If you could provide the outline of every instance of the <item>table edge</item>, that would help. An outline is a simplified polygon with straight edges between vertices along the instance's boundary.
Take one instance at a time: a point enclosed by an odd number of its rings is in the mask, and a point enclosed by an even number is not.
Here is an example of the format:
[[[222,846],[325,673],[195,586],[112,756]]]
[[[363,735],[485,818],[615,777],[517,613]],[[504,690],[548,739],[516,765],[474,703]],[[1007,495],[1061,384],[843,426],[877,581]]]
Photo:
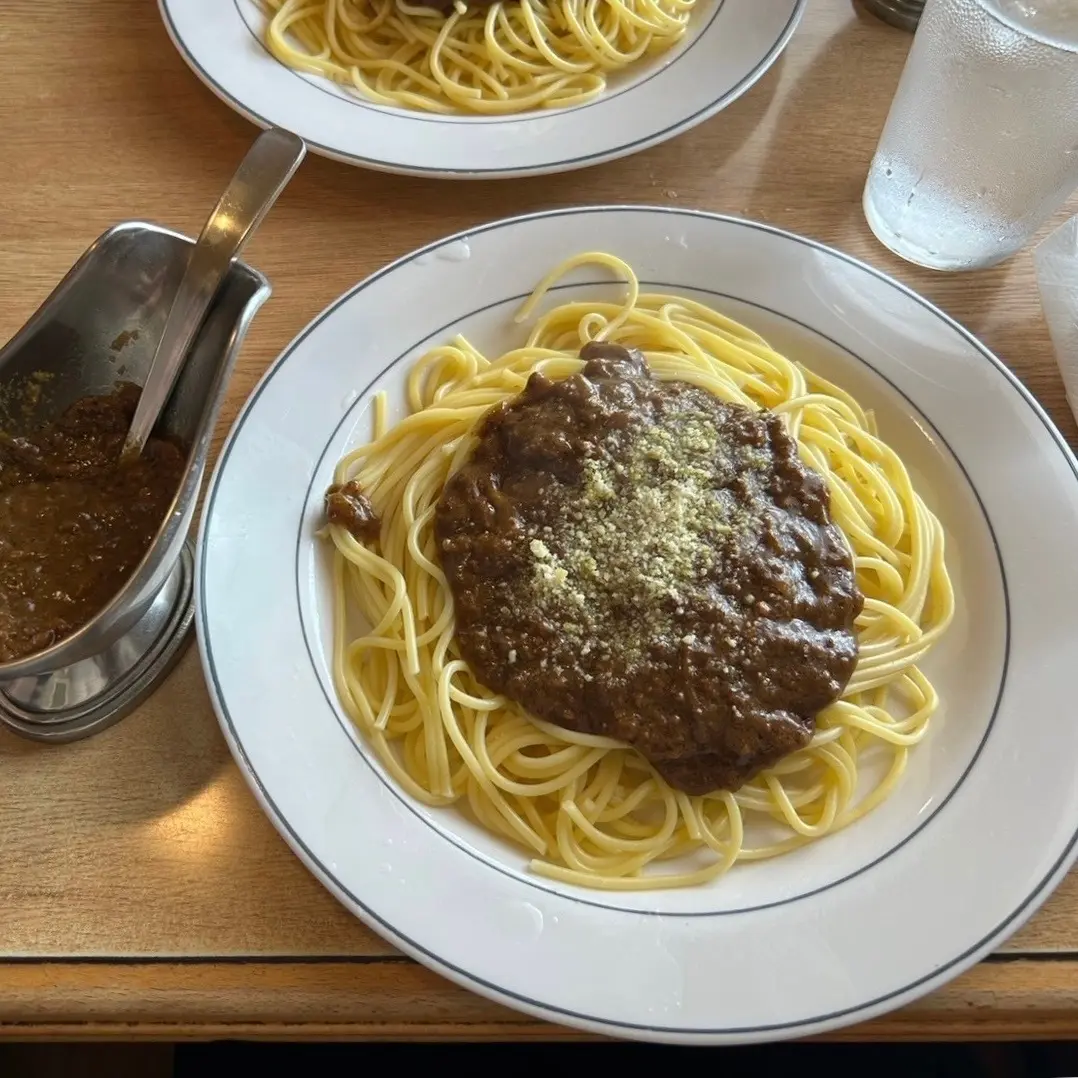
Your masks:
[[[143,1040],[282,1039],[312,1041],[557,1041],[600,1039],[520,1015],[454,985],[402,955],[293,956],[0,958],[0,1040]],[[1078,952],[998,952],[936,992],[899,1011],[818,1039],[841,1041],[967,1040],[972,1041],[1078,1039]]]

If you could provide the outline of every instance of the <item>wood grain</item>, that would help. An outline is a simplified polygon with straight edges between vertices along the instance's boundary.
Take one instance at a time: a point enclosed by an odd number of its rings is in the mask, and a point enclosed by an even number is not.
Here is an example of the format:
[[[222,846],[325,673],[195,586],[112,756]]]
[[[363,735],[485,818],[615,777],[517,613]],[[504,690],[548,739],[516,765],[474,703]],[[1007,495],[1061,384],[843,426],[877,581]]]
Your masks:
[[[222,743],[193,649],[161,690],[136,715],[90,742],[46,749],[0,734],[0,1034],[18,1037],[155,1037],[220,1036],[529,1038],[571,1035],[492,1005],[403,959],[339,907],[289,852],[252,799]],[[693,207],[745,215],[837,245],[921,291],[986,341],[1023,378],[1072,442],[1078,432],[1067,408],[1038,304],[1028,252],[990,271],[948,277],[921,271],[890,256],[869,234],[860,210],[861,186],[910,38],[864,15],[847,0],[814,0],[786,55],[755,88],[717,117],[668,144],[623,161],[551,178],[455,183],[391,177],[310,157],[249,249],[248,258],[272,280],[276,294],[258,316],[236,369],[219,438],[270,361],[307,321],[356,280],[417,245],[503,215],[582,203],[631,202]],[[111,223],[138,217],[195,232],[255,132],[200,85],[171,47],[154,5],[143,0],[5,0],[0,13],[0,340],[14,333],[84,248]],[[986,963],[907,1011],[848,1032],[847,1037],[1078,1036],[1078,883],[1073,875],[1007,949],[1010,960]]]
[[[313,962],[30,964],[2,966],[3,990],[0,1000],[0,1034],[25,1040],[62,1038],[242,1039],[373,1040],[492,1040],[597,1039],[578,1032],[536,1021],[481,998],[408,961],[396,959]],[[1073,963],[1022,960],[984,962],[944,988],[909,1008],[825,1038],[833,1040],[993,1040],[1078,1039],[1078,984]]]

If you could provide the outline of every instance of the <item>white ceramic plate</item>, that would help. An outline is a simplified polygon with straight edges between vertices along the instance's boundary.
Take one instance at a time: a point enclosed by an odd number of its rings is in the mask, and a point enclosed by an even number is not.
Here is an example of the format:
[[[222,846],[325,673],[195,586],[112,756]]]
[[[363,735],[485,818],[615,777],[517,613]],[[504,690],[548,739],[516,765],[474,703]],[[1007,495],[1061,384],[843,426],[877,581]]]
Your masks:
[[[207,678],[226,737],[261,805],[309,869],[355,914],[407,953],[465,986],[534,1015],[613,1035],[685,1042],[747,1041],[811,1034],[878,1015],[938,986],[988,953],[1029,917],[1072,863],[1078,825],[1078,726],[1073,717],[1073,670],[1078,647],[1078,476],[1075,459],[1044,413],[1003,364],[953,321],[902,285],[832,249],[752,222],[683,211],[608,207],[560,211],[499,222],[419,250],[356,286],[311,323],[270,369],[234,426],[209,491],[200,544],[197,624]],[[726,877],[700,889],[624,895],[583,891],[527,876],[525,855],[478,830],[453,810],[430,810],[412,802],[393,785],[336,704],[327,661],[331,646],[325,545],[313,537],[337,457],[369,434],[371,394],[384,388],[401,416],[405,372],[425,349],[462,331],[491,354],[522,339],[511,319],[522,297],[558,261],[587,249],[606,249],[631,262],[647,285],[700,298],[739,318],[876,410],[882,435],[902,453],[922,494],[944,523],[959,609],[953,627],[924,665],[944,700],[928,740],[915,750],[900,790],[864,821],[802,850],[769,862],[736,866]],[[580,271],[560,287],[556,298],[621,295],[599,273]]]
[[[158,0],[167,29],[178,50],[199,77],[225,102],[259,126],[281,126],[303,136],[312,150],[349,163],[391,172],[462,178],[489,178],[565,171],[621,157],[662,142],[706,119],[736,99],[761,77],[780,54],[794,30],[807,0],[701,0],[689,33],[677,47],[656,60],[637,65],[612,82],[607,92],[595,101],[575,108],[538,111],[507,118],[441,117],[369,103],[321,77],[296,73],[278,62],[262,45],[263,16],[255,0]]]

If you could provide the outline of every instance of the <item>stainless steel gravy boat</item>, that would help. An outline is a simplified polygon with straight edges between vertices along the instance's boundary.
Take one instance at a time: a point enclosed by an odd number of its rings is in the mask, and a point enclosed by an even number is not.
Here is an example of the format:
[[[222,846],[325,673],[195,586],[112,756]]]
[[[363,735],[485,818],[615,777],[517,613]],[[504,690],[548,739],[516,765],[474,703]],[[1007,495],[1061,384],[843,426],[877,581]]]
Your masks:
[[[193,556],[188,539],[211,439],[235,358],[252,319],[272,291],[264,275],[235,260],[204,321],[154,433],[168,434],[189,448],[184,478],[170,508],[142,562],[110,603],[79,631],[44,651],[0,665],[0,721],[23,735],[41,740],[66,741],[89,735],[125,715],[157,685],[177,658],[190,625],[193,602]],[[85,252],[23,329],[0,352],[0,428],[14,435],[48,422],[81,396],[109,393],[120,380],[143,385],[194,242],[179,233],[141,222],[125,222],[107,231]]]

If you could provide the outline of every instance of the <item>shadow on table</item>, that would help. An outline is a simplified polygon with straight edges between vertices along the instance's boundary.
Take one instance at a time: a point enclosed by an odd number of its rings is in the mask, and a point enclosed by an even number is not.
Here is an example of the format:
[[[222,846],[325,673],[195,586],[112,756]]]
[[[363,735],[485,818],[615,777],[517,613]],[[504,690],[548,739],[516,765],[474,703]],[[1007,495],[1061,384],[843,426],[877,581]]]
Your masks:
[[[36,791],[51,790],[55,798],[84,806],[99,823],[108,825],[160,818],[191,802],[212,785],[231,759],[205,690],[198,682],[193,692],[168,694],[167,702],[150,703],[108,729],[85,740],[57,745],[34,743],[0,729],[0,769],[10,768],[8,788],[28,797]],[[181,668],[199,663],[196,647],[190,646],[181,662]],[[155,693],[168,693],[174,673]]]
[[[370,1072],[371,1068],[409,1064],[430,1068],[429,1073],[446,1074],[448,1064],[496,1069],[512,1075],[525,1064],[538,1071],[547,1066],[631,1067],[642,1064],[698,1068],[721,1066],[723,1075],[785,1076],[809,1073],[808,1066],[826,1068],[835,1075],[855,1074],[881,1078],[1057,1078],[1078,1075],[1078,1044],[792,1044],[714,1049],[666,1047],[620,1043],[535,1044],[391,1044],[373,1043],[314,1045],[219,1043],[204,1044],[156,1045],[91,1044],[0,1045],[0,1073],[11,1078],[215,1078],[216,1074],[232,1078],[250,1068],[321,1068],[320,1073],[333,1073],[332,1068],[348,1068],[339,1073]]]
[[[600,1068],[632,1068],[641,1064],[690,1069],[687,1073],[701,1073],[718,1064],[729,1075],[793,1075],[813,1072],[810,1068],[826,1068],[833,1073],[867,1075],[877,1078],[1055,1078],[1078,1073],[1078,1053],[1073,1046],[881,1044],[794,1044],[725,1048],[686,1048],[620,1043],[468,1045],[464,1044],[259,1045],[225,1044],[176,1047],[174,1078],[205,1078],[206,1072],[235,1073],[237,1068],[261,1068],[275,1062],[291,1067],[328,1069],[412,1065],[443,1074],[453,1065],[485,1067],[511,1075],[525,1065],[540,1072],[547,1067]]]
[[[797,205],[799,219],[805,219],[805,209],[812,211],[812,236],[833,241],[847,220],[860,216],[862,187],[905,57],[909,36],[894,30],[892,48],[880,48],[879,33],[892,34],[854,3],[857,15],[822,45],[797,82],[787,93],[770,137],[745,214],[749,217],[767,221],[771,207]],[[859,115],[865,118],[860,127],[849,127],[848,109],[834,110],[835,102],[847,99],[852,94],[861,96]],[[806,175],[798,168],[801,161],[828,162],[819,176]],[[872,76],[869,85],[851,84],[852,73]],[[859,59],[856,53],[871,50],[872,63]],[[866,34],[865,22],[878,32]]]

